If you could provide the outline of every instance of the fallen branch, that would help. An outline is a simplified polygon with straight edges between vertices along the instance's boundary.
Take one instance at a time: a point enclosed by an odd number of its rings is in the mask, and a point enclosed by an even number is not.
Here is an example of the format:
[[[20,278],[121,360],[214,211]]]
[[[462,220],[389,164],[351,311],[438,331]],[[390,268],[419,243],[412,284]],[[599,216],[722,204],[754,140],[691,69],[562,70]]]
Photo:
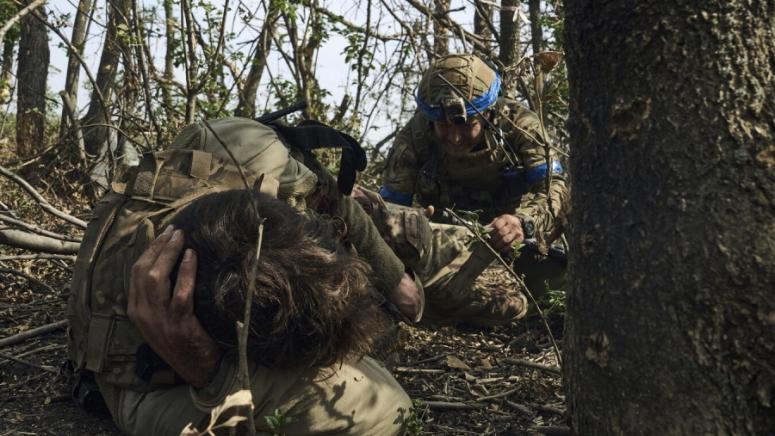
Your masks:
[[[2,353],[0,353],[0,358],[1,358],[21,364],[45,371],[54,374],[58,374],[57,370],[49,366],[40,365],[24,360]]]
[[[425,401],[422,403],[431,409],[438,410],[465,410],[480,409],[485,407],[485,404],[471,403],[454,402],[432,401]]]
[[[505,358],[504,361],[508,363],[532,368],[537,369],[548,372],[558,375],[562,375],[561,368],[555,366],[551,366],[538,363],[527,360],[521,359]]]
[[[506,404],[520,412],[524,414],[529,416],[533,416],[535,413],[533,410],[526,406],[522,404],[506,400]]]
[[[416,368],[398,367],[394,369],[394,372],[401,373],[418,373],[437,374],[444,373],[448,371],[441,369],[430,369]]]
[[[19,333],[2,339],[0,339],[0,348],[17,344],[25,341],[29,339],[43,335],[67,327],[67,320],[62,320],[48,324]]]
[[[511,395],[515,393],[519,390],[519,388],[515,388],[500,393],[486,396],[483,396],[476,399],[478,401],[484,401],[496,399],[506,397]]]
[[[64,241],[79,242],[80,238],[67,235],[64,235],[46,230],[24,221],[0,214],[0,222],[17,226],[30,232],[56,239]]]
[[[87,225],[86,222],[70,215],[55,208],[47,201],[24,179],[3,166],[0,166],[0,174],[12,180],[25,190],[39,205],[43,210],[69,223],[81,228],[85,229]]]
[[[23,231],[11,229],[0,229],[0,244],[3,244],[32,251],[42,252],[46,253],[68,255],[77,254],[81,243],[69,241],[64,241]]]
[[[28,255],[10,255],[0,256],[0,262],[7,261],[14,261],[37,260],[54,260],[75,261],[76,257],[72,255],[56,254],[32,254]]]
[[[21,271],[16,270],[11,268],[0,268],[0,273],[6,273],[16,275],[22,277],[31,282],[35,284],[48,290],[51,294],[56,295],[57,291],[49,285],[34,277]]]

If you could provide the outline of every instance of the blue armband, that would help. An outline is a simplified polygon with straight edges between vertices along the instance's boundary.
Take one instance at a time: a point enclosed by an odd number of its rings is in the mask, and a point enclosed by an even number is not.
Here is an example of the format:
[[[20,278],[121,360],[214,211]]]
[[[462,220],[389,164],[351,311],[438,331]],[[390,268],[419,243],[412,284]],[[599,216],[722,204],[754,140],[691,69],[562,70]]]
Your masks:
[[[379,193],[383,198],[385,200],[392,203],[395,203],[406,206],[411,206],[413,194],[409,193],[404,193],[392,190],[386,186],[382,186],[379,191]]]
[[[527,169],[524,174],[527,182],[530,185],[543,180],[547,177],[547,171],[548,165],[544,163]],[[563,169],[561,163],[557,160],[552,160],[552,174],[563,174]]]

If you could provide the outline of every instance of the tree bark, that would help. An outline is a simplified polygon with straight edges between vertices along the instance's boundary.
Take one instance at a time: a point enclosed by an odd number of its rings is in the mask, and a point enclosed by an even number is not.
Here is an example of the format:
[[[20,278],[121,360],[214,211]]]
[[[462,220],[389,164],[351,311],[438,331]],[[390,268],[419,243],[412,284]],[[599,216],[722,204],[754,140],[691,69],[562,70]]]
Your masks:
[[[0,244],[3,244],[36,252],[59,254],[77,254],[80,246],[79,242],[65,241],[46,236],[35,234],[29,232],[5,228],[0,230]]]
[[[434,56],[443,56],[449,54],[449,38],[447,28],[441,24],[440,19],[433,19],[434,41]],[[449,10],[450,4],[450,0],[434,0],[435,7],[434,8],[434,15],[440,18],[445,17]]]
[[[250,118],[255,117],[256,109],[256,96],[271,47],[272,35],[274,33],[279,13],[276,0],[271,0],[268,4],[268,8],[265,19],[257,40],[255,54],[251,62],[251,67],[243,88],[240,92],[238,105],[235,111],[235,115]]]
[[[492,15],[493,9],[491,4],[483,2],[480,0],[474,0],[474,7],[475,11],[474,16],[474,33],[482,37],[484,40],[489,41],[493,39],[492,22]],[[475,49],[475,53],[480,56],[484,55],[481,50]],[[488,47],[492,45],[488,42],[486,44]]]
[[[93,4],[92,0],[80,0],[76,12],[71,39],[71,43],[76,49],[79,55],[83,54],[89,21],[91,16]],[[69,53],[64,92],[66,92],[74,107],[77,107],[77,98],[80,70],[81,66],[78,57],[73,53]],[[59,137],[64,138],[67,133],[70,118],[66,109],[63,107],[61,118]]]
[[[46,26],[29,13],[21,19],[21,31],[17,70],[17,115],[16,130],[17,152],[18,156],[23,159],[33,155],[45,146],[46,88],[49,59],[49,50]],[[45,7],[41,6],[37,8],[41,17],[46,18]]]
[[[500,19],[500,43],[499,60],[504,67],[503,82],[503,88],[508,95],[511,90],[515,89],[515,75],[511,73],[508,69],[514,66],[519,58],[519,29],[520,23],[517,9],[521,7],[519,0],[503,0],[501,4]]]
[[[573,429],[580,435],[700,434],[719,435],[765,435],[775,430],[775,220],[772,207],[775,200],[775,40],[775,6],[772,1],[738,0],[623,2],[567,1],[566,6],[566,37],[571,104],[571,168],[573,191],[570,230],[570,269],[572,284],[568,297],[565,342],[566,389]]]
[[[16,43],[7,39],[2,42],[3,46],[2,59],[2,65],[0,68],[0,106],[5,106],[11,99],[13,78],[12,74],[14,54]]]
[[[531,42],[533,53],[536,54],[543,51],[543,30],[541,20],[541,0],[529,0],[529,16],[531,24]]]
[[[163,4],[165,20],[165,38],[166,42],[165,51],[164,76],[165,82],[161,84],[162,96],[167,122],[170,123],[177,120],[177,115],[175,114],[172,93],[172,81],[174,77],[174,66],[175,48],[180,42],[176,40],[175,23],[175,19],[173,11],[173,4],[172,0],[163,0]]]
[[[113,99],[115,87],[115,79],[121,56],[118,38],[118,25],[122,23],[128,26],[126,20],[128,8],[128,0],[108,1],[108,19],[105,39],[96,78],[96,85],[105,100],[104,104],[109,105]],[[98,155],[102,144],[107,142],[110,133],[106,125],[110,114],[105,113],[104,107],[94,91],[91,97],[88,110],[82,122],[85,136],[85,143],[87,154]]]

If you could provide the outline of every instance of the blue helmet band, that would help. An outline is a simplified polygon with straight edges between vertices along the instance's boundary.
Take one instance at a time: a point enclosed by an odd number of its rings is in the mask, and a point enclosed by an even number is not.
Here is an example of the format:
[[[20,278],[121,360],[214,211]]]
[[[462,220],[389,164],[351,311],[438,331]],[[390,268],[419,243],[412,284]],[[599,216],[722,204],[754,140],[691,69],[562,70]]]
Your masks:
[[[467,116],[472,117],[483,112],[494,104],[497,100],[501,85],[501,76],[496,72],[495,79],[486,93],[479,96],[472,100],[466,102],[465,106]],[[418,92],[415,96],[415,100],[418,108],[430,118],[434,121],[441,121],[445,119],[444,111],[442,107],[433,107],[429,105],[421,99]]]

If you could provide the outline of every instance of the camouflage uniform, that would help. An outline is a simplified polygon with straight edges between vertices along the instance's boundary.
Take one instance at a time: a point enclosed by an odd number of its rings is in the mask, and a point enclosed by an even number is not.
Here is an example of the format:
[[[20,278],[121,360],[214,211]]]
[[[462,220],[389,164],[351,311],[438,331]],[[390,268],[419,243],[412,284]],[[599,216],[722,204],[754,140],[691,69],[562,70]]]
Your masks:
[[[474,149],[463,156],[448,155],[434,131],[432,117],[419,110],[404,128],[399,132],[389,153],[380,194],[389,202],[409,206],[415,200],[422,206],[434,205],[435,211],[430,227],[433,241],[426,253],[426,260],[417,270],[424,284],[427,304],[425,314],[426,319],[489,325],[505,323],[523,316],[526,310],[525,297],[518,291],[498,291],[484,290],[474,281],[494,258],[464,227],[442,224],[447,218],[442,214],[445,208],[477,212],[480,223],[487,224],[502,214],[511,214],[533,223],[540,247],[544,241],[544,237],[555,231],[555,218],[564,208],[568,194],[561,163],[555,151],[550,149],[547,164],[547,152],[537,116],[513,100],[499,98],[489,109],[495,113],[489,117],[496,128],[501,130],[505,144],[501,143],[491,129],[485,129]],[[522,254],[516,264],[519,273],[527,275],[528,286],[534,291],[543,290],[546,274],[530,274],[541,272],[556,277],[563,273],[538,256]],[[548,196],[546,179],[551,172]]]
[[[165,151],[145,154],[138,167],[132,169],[114,183],[110,192],[95,206],[76,261],[68,306],[70,356],[77,369],[92,372],[115,422],[123,432],[130,434],[177,435],[186,423],[200,424],[207,419],[209,410],[236,387],[236,358],[231,354],[223,358],[216,376],[207,387],[198,391],[180,381],[169,367],[157,360],[140,357],[147,345],[127,317],[127,293],[132,266],[158,232],[170,222],[175,213],[197,198],[211,192],[243,188],[242,178],[221,145],[202,122],[184,129]],[[263,418],[277,410],[293,420],[291,426],[280,430],[289,434],[398,434],[411,404],[408,397],[388,371],[373,359],[363,358],[334,368],[315,368],[293,371],[252,366],[250,370],[254,399],[257,431],[271,432]],[[270,128],[248,119],[228,118],[209,122],[234,155],[252,186],[262,174],[261,191],[285,200],[303,211],[310,200],[325,204],[328,212],[337,214],[347,226],[349,240],[375,268],[375,285],[383,292],[396,287],[404,272],[404,266],[383,241],[369,218],[351,198],[331,193],[331,178],[326,174],[316,174],[292,156],[290,150]]]

